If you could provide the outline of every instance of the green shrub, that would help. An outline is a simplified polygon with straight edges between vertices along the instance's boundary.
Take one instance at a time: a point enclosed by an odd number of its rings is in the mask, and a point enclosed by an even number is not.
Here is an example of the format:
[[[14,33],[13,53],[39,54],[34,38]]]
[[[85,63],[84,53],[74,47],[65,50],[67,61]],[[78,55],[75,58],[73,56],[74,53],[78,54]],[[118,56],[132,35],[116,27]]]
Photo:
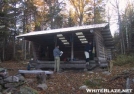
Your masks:
[[[87,86],[92,88],[99,87],[97,88],[102,87],[103,83],[102,85],[102,79],[89,79],[91,80],[87,80],[83,83]]]
[[[133,63],[134,65],[134,55],[118,55],[114,61],[113,62],[114,65],[121,66],[128,64],[130,64],[134,66]]]

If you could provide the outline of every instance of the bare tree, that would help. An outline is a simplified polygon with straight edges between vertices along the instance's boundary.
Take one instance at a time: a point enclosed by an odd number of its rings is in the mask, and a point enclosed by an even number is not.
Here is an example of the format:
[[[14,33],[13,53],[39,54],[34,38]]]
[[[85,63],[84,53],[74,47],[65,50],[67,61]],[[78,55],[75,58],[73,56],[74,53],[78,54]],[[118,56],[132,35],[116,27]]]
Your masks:
[[[120,42],[121,53],[124,54],[125,53],[125,49],[124,38],[122,28],[121,17],[121,13],[119,4],[120,4],[119,0],[114,0],[114,5],[111,1],[111,4],[115,10],[117,14],[118,21],[118,25],[119,29],[117,30],[119,30]]]

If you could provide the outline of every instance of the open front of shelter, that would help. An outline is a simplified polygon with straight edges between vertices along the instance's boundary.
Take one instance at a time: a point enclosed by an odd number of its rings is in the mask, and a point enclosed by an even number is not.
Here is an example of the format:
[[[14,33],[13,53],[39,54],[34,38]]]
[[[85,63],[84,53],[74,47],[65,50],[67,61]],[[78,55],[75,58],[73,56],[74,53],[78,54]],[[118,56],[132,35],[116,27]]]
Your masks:
[[[36,67],[41,68],[53,68],[54,66],[54,61],[53,50],[57,44],[58,45],[59,45],[61,51],[63,51],[63,55],[61,57],[61,68],[85,68],[85,62],[84,48],[86,44],[90,41],[93,43],[93,52],[94,53],[90,54],[90,64],[94,65],[95,66],[98,64],[106,62],[106,59],[109,58],[111,59],[112,57],[112,49],[114,48],[113,41],[109,27],[110,26],[106,23],[102,23],[104,24],[98,24],[88,25],[76,27],[72,27],[57,29],[41,31],[29,32],[31,33],[23,34],[16,37],[21,38],[32,42],[33,50],[33,56]]]

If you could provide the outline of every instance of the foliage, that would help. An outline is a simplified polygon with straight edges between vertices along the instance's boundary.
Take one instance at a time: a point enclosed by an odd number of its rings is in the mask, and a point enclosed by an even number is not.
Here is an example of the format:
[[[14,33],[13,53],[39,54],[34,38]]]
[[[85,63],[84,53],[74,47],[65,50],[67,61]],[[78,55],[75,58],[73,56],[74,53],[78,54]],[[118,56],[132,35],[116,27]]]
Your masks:
[[[103,86],[102,79],[98,79],[96,78],[94,79],[87,80],[83,83],[86,85],[91,88],[101,88]]]
[[[30,50],[29,49],[31,44],[25,43],[24,42],[15,38],[18,34],[26,33],[28,32],[42,30],[46,30],[48,27],[52,29],[67,27],[75,26],[78,25],[91,24],[92,21],[94,17],[93,12],[93,8],[94,8],[96,12],[94,13],[96,16],[96,22],[98,23],[102,22],[102,19],[101,14],[103,14],[103,7],[99,7],[102,5],[102,1],[104,0],[95,0],[95,4],[94,6],[93,1],[89,0],[42,0],[1,0],[0,3],[0,25],[5,25],[5,28],[1,29],[0,27],[0,58],[6,59],[7,55],[9,58],[20,59],[20,60],[25,58],[23,57],[31,56],[30,53]],[[9,48],[10,46],[11,50],[8,54],[9,51],[5,49]],[[21,44],[19,44],[20,47],[18,49],[18,41],[19,42],[21,42]],[[68,11],[68,7],[69,5],[70,9]],[[29,52],[26,53],[25,51],[29,51]],[[95,5],[95,9],[94,7]]]
[[[121,24],[120,24],[122,36],[124,37],[121,38],[120,32],[118,37],[119,39],[120,40],[116,40],[117,44],[118,44],[118,48],[116,48],[122,50],[123,53],[122,54],[124,53],[125,55],[125,53],[130,52],[133,50],[133,44],[134,46],[133,41],[133,37],[134,31],[133,33],[134,29],[133,30],[134,26],[134,15],[133,17],[134,13],[134,3],[129,1],[128,1],[125,8],[124,7],[124,11],[121,16],[122,20],[121,18]],[[121,41],[120,43],[121,39],[123,43],[121,44],[123,45],[120,45]]]
[[[113,62],[113,64],[119,66],[123,66],[127,64],[129,64],[133,66],[134,66],[134,55],[125,55],[121,54],[120,56],[119,54]]]
[[[20,94],[38,94],[38,93],[35,89],[25,86],[23,87],[21,87],[20,90]]]
[[[72,9],[74,13],[73,13],[74,15],[72,16],[74,21],[76,25],[81,25],[86,24],[99,23],[104,22],[103,17],[105,15],[101,15],[104,14],[104,7],[102,7],[104,3],[103,4],[103,0],[96,0],[98,1],[94,0],[95,1],[89,0],[69,0],[71,4],[71,6],[74,8],[70,8],[71,11]]]

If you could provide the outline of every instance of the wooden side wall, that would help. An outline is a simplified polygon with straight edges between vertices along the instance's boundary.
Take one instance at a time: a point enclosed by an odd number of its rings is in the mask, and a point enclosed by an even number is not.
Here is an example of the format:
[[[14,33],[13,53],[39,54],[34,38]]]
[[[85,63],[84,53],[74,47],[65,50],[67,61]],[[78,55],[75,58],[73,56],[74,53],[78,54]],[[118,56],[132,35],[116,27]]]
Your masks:
[[[100,31],[96,31],[94,32],[95,36],[96,46],[97,57],[105,58],[105,47],[103,41],[104,41],[102,35]]]
[[[101,31],[96,31],[94,32],[95,36],[96,46],[97,57],[102,59],[103,57],[103,59],[112,58],[111,53],[111,49],[109,49],[106,47],[105,46],[103,37],[101,33]]]
[[[106,53],[107,51],[107,58],[113,59],[112,58],[112,53],[111,49],[107,49]]]

